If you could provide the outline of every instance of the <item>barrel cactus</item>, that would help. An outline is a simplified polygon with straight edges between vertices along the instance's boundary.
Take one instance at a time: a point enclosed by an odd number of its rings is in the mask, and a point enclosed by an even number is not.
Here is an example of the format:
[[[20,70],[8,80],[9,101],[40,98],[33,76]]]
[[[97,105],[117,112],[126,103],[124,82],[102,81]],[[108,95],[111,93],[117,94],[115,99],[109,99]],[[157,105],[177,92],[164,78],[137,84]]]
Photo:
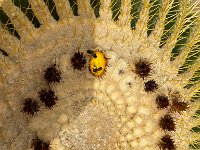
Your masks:
[[[7,150],[31,149],[38,150],[119,150],[180,150],[199,149],[200,138],[199,133],[200,84],[199,80],[200,66],[200,21],[198,5],[199,1],[180,0],[46,0],[2,0],[1,5],[0,48],[0,142],[0,150]]]

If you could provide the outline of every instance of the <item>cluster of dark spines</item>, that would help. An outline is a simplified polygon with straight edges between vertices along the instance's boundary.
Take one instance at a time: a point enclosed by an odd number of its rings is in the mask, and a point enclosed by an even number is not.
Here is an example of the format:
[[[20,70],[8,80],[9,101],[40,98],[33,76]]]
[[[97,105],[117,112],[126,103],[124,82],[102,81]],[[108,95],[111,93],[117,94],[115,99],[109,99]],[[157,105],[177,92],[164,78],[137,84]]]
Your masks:
[[[175,93],[171,95],[172,102],[171,107],[171,112],[176,112],[181,113],[181,112],[186,110],[187,108],[188,110],[189,105],[188,107],[188,103],[181,101],[182,97],[180,93],[178,92],[173,92]]]
[[[165,116],[160,119],[159,124],[159,125],[163,130],[168,131],[175,131],[175,123],[173,119],[170,115],[166,114]]]
[[[156,102],[158,110],[159,109],[163,109],[168,107],[169,105],[169,100],[167,96],[163,95],[158,95],[156,98]]]
[[[151,92],[149,93],[154,92],[158,89],[158,83],[157,85],[156,81],[152,80],[148,80],[150,81],[145,82],[144,88],[145,92]]]
[[[148,63],[150,62],[140,60],[140,61],[135,64],[135,73],[139,76],[144,79],[144,78],[149,76],[151,71],[151,63]],[[160,118],[159,122],[159,126],[165,131],[174,131],[175,129],[175,123],[173,119],[170,115],[166,114],[164,117]],[[163,150],[175,150],[175,147],[174,142],[170,136],[168,135],[164,135],[158,144],[159,148]],[[165,109],[169,107],[170,105],[169,99],[167,96],[163,95],[158,95],[155,102],[156,102],[158,110],[159,109]],[[152,93],[154,92],[158,89],[158,85],[155,80],[150,80],[144,83],[144,91],[148,93]]]
[[[184,110],[186,106],[181,102],[172,101],[172,107],[170,104],[169,97],[162,94],[161,94],[157,96],[155,101],[158,109],[167,109],[171,106],[172,110],[176,111],[180,110]],[[151,63],[148,63],[150,62],[140,60],[140,61],[135,64],[135,73],[139,76],[144,79],[146,77],[150,76],[151,70]],[[160,128],[164,130],[165,131],[175,131],[176,127],[174,119],[168,114],[167,114],[160,118],[159,123]],[[167,134],[163,136],[158,144],[159,148],[163,150],[175,150],[175,145],[173,139]],[[148,81],[144,83],[144,91],[148,93],[152,93],[156,91],[158,89],[158,85],[156,81],[151,79],[151,80]]]
[[[44,76],[43,76],[47,83],[51,83],[60,82],[61,80],[61,72],[57,69],[56,64],[53,64],[45,70],[45,72]],[[50,90],[43,90],[39,92],[39,97],[42,102],[44,102],[45,106],[49,108],[51,108],[56,104],[56,100],[58,100],[56,96],[55,95],[54,91]],[[40,107],[37,101],[30,98],[26,98],[28,99],[25,99],[22,105],[23,105],[22,111],[27,114],[29,115],[33,115],[37,112],[38,112]]]
[[[59,99],[55,96],[55,92],[51,90],[45,90],[47,89],[40,91],[39,94],[40,100],[44,103],[46,107],[51,108],[57,103],[55,102]]]
[[[157,108],[160,109],[167,109],[167,114],[160,118],[159,123],[160,128],[164,130],[165,131],[174,131],[176,130],[176,126],[175,122],[173,118],[170,114],[176,112],[180,113],[180,112],[184,111],[188,108],[188,104],[184,102],[180,101],[180,96],[170,96],[170,98],[164,95],[158,95],[155,100],[157,105]],[[175,150],[175,147],[174,142],[170,136],[166,134],[161,139],[158,145],[162,150]]]
[[[144,79],[146,77],[150,76],[151,70],[152,70],[151,63],[146,60],[144,60],[140,59],[139,61],[135,63],[135,73],[140,77]],[[156,91],[158,88],[158,84],[155,82],[157,81],[151,80],[148,81],[144,83],[144,88],[145,92],[151,93]]]
[[[55,64],[54,64],[50,66],[45,70],[44,79],[45,79],[47,83],[60,83],[62,78],[61,77],[61,73],[58,69],[57,65]],[[55,105],[57,100],[58,100],[57,96],[56,96],[54,91],[50,89],[49,90],[45,89],[44,89],[39,92],[39,96],[40,100],[44,103],[46,107],[51,108]]]
[[[54,64],[52,65],[45,70],[44,79],[49,83],[51,83],[54,82],[52,83],[59,82],[61,81],[61,73],[57,68],[56,64]]]
[[[78,51],[78,52],[75,53],[71,59],[71,63],[73,68],[79,70],[83,70],[85,68],[86,62],[86,58],[83,54],[83,53]]]
[[[45,141],[38,139],[40,138],[34,138],[36,139],[32,139],[32,146],[34,149],[35,150],[50,150],[49,142],[43,142]]]
[[[174,92],[170,95],[171,99],[172,102],[170,111],[173,113],[174,112],[176,112],[181,113],[181,112],[186,110],[186,108],[187,110],[189,106],[187,105],[189,104],[180,100],[183,99],[180,93],[176,91],[177,92]]]
[[[44,89],[39,92],[39,96],[40,100],[44,103],[46,107],[51,108],[55,105],[57,100],[58,100],[57,95],[56,97],[55,92],[49,89],[49,90]],[[57,68],[55,64],[53,65],[52,65],[45,70],[45,72],[44,76],[43,76],[47,83],[51,83],[60,82],[61,80],[61,73]],[[32,98],[28,98],[24,100],[22,111],[28,114],[29,114],[33,115],[34,113],[39,111],[39,106],[37,102],[37,101],[30,99]],[[50,150],[49,142],[43,142],[45,141],[38,139],[40,138],[36,138],[32,140],[32,146],[34,149],[35,150]]]
[[[173,100],[172,101],[171,111],[175,112],[179,112],[179,113],[186,110],[188,108],[188,104],[185,102],[181,102],[175,99]]]
[[[147,62],[149,61],[143,60],[139,60],[135,65],[135,73],[141,77],[144,78],[144,77],[148,77],[150,75],[151,69],[151,63]]]
[[[164,135],[161,139],[158,145],[161,150],[175,150],[175,147],[173,139],[168,135]]]
[[[22,111],[25,113],[29,115],[33,115],[35,113],[39,111],[39,106],[37,102],[37,101],[34,100],[30,98],[28,98],[24,100],[23,105]]]

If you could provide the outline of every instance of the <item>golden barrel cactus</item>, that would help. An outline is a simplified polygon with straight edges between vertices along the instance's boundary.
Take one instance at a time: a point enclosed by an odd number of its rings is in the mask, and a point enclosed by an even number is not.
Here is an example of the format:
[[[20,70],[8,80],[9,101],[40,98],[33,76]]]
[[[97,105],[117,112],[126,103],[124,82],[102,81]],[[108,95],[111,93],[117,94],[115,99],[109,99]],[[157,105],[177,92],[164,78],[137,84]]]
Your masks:
[[[200,19],[198,5],[199,1],[180,0],[46,0],[2,0],[1,4],[0,49],[0,150],[48,150],[160,150],[180,150],[199,149],[200,136],[199,131],[200,120],[199,116],[200,68]],[[94,76],[101,70],[101,76]]]

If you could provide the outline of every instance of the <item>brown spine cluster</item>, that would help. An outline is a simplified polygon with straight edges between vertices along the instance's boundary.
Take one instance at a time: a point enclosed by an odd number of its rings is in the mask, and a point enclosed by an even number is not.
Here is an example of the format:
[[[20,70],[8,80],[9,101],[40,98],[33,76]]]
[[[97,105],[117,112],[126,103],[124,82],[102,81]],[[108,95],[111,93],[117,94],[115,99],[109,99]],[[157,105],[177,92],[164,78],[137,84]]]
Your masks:
[[[71,63],[73,68],[79,70],[81,70],[85,68],[86,60],[85,55],[84,57],[83,53],[78,51],[78,52],[75,53],[71,59]]]
[[[56,103],[57,99],[58,100],[56,96],[55,95],[54,91],[50,90],[46,91],[48,90],[43,90],[39,92],[39,96],[41,101],[44,102],[45,106],[49,108],[53,107]]]
[[[139,60],[135,65],[135,73],[141,77],[143,78],[149,76],[150,74],[151,69],[151,65],[148,61],[144,60]]]
[[[39,111],[39,106],[37,102],[37,101],[34,100],[30,98],[28,98],[24,100],[22,111],[28,114],[32,115],[37,112]]]
[[[34,149],[35,150],[50,150],[49,142],[45,142],[37,137],[38,138],[32,139],[32,146]]]
[[[159,124],[160,128],[164,130],[165,131],[175,131],[176,129],[176,125],[174,120],[170,114],[177,112],[180,113],[188,108],[188,104],[184,102],[180,101],[180,96],[172,96],[170,97],[171,101],[171,105],[168,97],[163,95],[158,95],[156,99],[156,102],[158,109],[167,109],[167,113],[162,117],[160,119]],[[175,150],[176,148],[176,147],[172,138],[167,134],[163,136],[158,144],[159,148],[163,150]]]
[[[52,65],[45,70],[44,78],[48,83],[55,82],[53,83],[57,82],[60,82],[61,80],[61,72],[57,70],[56,65],[57,64],[54,64]]]

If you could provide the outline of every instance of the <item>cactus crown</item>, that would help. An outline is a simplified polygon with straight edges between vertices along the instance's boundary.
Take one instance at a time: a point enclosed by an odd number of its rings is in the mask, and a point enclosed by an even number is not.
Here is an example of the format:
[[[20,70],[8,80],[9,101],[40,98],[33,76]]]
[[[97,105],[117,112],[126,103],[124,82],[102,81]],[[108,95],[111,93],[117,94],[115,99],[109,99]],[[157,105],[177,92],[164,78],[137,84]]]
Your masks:
[[[0,94],[1,101],[0,106],[0,149],[25,149],[39,147],[39,149],[82,149],[86,150],[93,149],[122,149],[129,150],[136,149],[153,150],[157,149],[166,150],[200,149],[199,130],[200,120],[199,116],[200,102],[200,25],[199,2],[190,0],[2,0],[0,12]],[[87,54],[88,50],[94,51],[97,49],[106,56],[106,62],[102,63],[102,59],[93,58],[93,63],[99,68],[92,67],[95,73],[105,68],[102,78],[96,78],[91,74],[90,61],[91,55]],[[41,139],[38,145],[38,140],[33,144],[33,139]]]

